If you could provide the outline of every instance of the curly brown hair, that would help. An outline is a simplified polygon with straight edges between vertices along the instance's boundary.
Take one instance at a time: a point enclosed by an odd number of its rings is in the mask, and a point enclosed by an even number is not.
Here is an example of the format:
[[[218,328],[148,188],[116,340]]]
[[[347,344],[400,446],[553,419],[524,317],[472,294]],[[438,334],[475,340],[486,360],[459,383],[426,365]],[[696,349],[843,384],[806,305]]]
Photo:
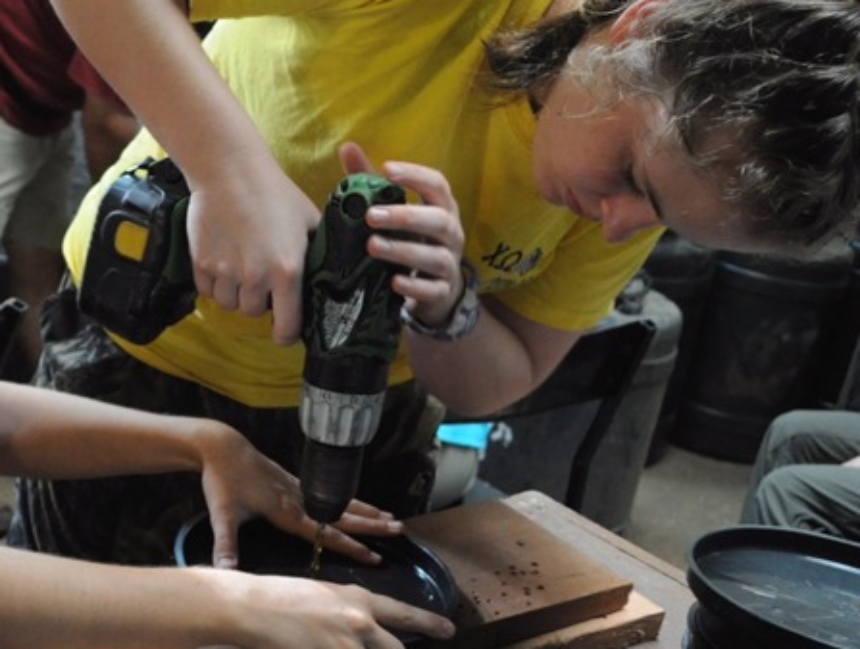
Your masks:
[[[835,235],[855,236],[860,196],[860,8],[851,0],[662,0],[639,20],[634,36],[623,45],[606,51],[605,57],[623,91],[653,97],[665,107],[675,136],[701,167],[732,169],[724,189],[725,198],[742,207],[748,230],[763,241],[795,249],[817,244]],[[630,0],[585,0],[581,9],[516,31],[497,34],[486,46],[493,90],[515,95],[531,95],[550,84],[566,68],[577,45],[587,34],[611,22],[630,4]],[[731,149],[713,152],[714,134],[732,132]]]

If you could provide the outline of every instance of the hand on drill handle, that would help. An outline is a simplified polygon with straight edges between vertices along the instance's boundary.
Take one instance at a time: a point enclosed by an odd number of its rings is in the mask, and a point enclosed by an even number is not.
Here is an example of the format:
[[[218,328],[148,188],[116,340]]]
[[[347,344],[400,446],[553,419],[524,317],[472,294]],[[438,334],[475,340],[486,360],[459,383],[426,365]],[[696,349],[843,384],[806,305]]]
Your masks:
[[[187,177],[192,191],[188,213],[188,234],[196,288],[200,296],[213,299],[224,310],[238,310],[250,317],[262,315],[271,307],[273,319],[273,338],[278,345],[298,342],[302,323],[302,276],[309,231],[315,228],[321,212],[283,173],[274,161],[264,161],[257,173],[247,169],[201,183]],[[248,208],[249,200],[253,200],[253,209]]]
[[[380,233],[369,238],[368,252],[376,258],[413,269],[411,275],[396,275],[393,281],[393,290],[405,298],[407,309],[422,322],[431,326],[445,322],[461,295],[464,281],[461,266],[465,238],[460,219],[458,205],[444,176],[437,170],[408,162],[390,161],[383,164],[381,172],[387,179],[418,195],[422,203],[372,207],[367,214],[367,223]],[[377,173],[361,148],[356,143],[345,143],[340,150],[341,162],[346,173]],[[387,230],[413,235],[407,238],[386,236]]]
[[[321,212],[272,161],[261,160],[256,172],[245,169],[214,179],[187,178],[192,190],[188,213],[188,229],[195,284],[200,296],[213,299],[223,310],[239,310],[247,316],[258,316],[272,308],[274,341],[284,345],[298,341],[301,324],[301,287],[308,232],[316,227]],[[368,224],[381,232],[388,230],[415,235],[411,241],[379,235],[371,238],[367,249],[373,257],[415,269],[412,275],[397,275],[392,288],[407,299],[407,308],[423,322],[431,325],[445,321],[461,293],[463,280],[460,265],[464,240],[458,209],[445,178],[438,171],[412,163],[386,162],[381,169],[384,176],[421,197],[422,203],[368,210]],[[351,143],[342,146],[341,157],[345,173],[373,172],[372,166],[359,146]],[[248,197],[254,197],[254,210],[247,210]]]

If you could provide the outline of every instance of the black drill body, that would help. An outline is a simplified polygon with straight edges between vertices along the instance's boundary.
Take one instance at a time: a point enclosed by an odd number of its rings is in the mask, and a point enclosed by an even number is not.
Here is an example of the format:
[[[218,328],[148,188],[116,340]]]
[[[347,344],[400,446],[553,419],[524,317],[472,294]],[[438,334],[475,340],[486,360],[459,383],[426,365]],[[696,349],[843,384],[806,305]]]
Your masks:
[[[381,417],[390,364],[396,354],[400,336],[399,312],[403,299],[391,290],[391,281],[397,267],[370,257],[365,250],[371,231],[364,219],[370,205],[404,203],[405,195],[402,189],[380,177],[367,174],[355,174],[344,179],[328,199],[319,227],[310,244],[306,259],[303,339],[306,347],[303,396],[300,406],[300,422],[306,437],[300,478],[305,508],[310,517],[322,523],[331,523],[338,520],[357,490],[364,448],[374,437]]]
[[[306,440],[301,467],[301,487],[307,514],[320,523],[337,522],[357,490],[365,446],[373,439],[379,424],[390,365],[399,345],[401,298],[391,291],[391,278],[398,268],[370,257],[365,250],[371,232],[363,217],[370,205],[404,203],[403,189],[373,174],[353,174],[343,179],[328,199],[321,221],[310,242],[306,258],[303,297],[304,320],[302,335],[306,348],[303,394],[298,413]],[[186,215],[189,192],[179,169],[168,159],[157,162],[148,161],[122,175],[107,191],[99,209],[78,298],[80,309],[109,330],[138,345],[152,342],[167,328],[193,312],[196,297],[187,240]]]

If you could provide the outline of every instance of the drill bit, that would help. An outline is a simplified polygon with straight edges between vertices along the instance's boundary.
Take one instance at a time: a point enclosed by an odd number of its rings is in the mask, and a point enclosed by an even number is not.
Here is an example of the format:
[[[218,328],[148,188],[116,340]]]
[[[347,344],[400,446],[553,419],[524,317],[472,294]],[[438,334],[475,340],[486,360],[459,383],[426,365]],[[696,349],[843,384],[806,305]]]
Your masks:
[[[325,523],[318,523],[313,548],[311,562],[308,573],[309,578],[313,579],[317,579],[319,576],[321,568],[321,558],[323,550],[323,545],[322,545],[325,528]]]

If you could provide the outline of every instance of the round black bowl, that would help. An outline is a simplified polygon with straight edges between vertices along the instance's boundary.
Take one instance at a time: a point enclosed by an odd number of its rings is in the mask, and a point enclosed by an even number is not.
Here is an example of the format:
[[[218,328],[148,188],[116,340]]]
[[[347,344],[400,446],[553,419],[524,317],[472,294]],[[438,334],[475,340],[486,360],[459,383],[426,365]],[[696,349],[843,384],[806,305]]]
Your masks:
[[[860,645],[860,545],[821,534],[786,528],[750,526],[737,526],[705,534],[694,543],[688,558],[688,582],[699,603],[690,615],[690,636],[700,641],[690,649],[756,649],[770,647],[785,649],[858,649]]]
[[[362,564],[330,551],[323,551],[318,579],[341,584],[357,584],[372,591],[451,618],[456,608],[458,596],[452,575],[443,562],[430,550],[404,536],[381,538],[364,536],[359,539],[382,557],[382,563],[376,567]],[[280,530],[263,519],[255,519],[245,523],[239,530],[239,570],[256,574],[309,577],[313,546],[304,540]],[[174,548],[175,560],[178,566],[212,565],[213,537],[208,515],[203,513],[185,523],[176,538]],[[421,640],[418,635],[402,632],[394,632],[405,645]]]

